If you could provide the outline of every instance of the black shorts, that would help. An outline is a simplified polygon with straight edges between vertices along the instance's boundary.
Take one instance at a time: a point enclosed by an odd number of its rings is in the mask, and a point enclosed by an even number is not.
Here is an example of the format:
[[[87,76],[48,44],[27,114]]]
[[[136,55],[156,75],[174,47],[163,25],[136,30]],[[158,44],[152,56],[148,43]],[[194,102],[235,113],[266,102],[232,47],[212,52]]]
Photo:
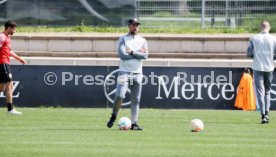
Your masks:
[[[6,83],[12,81],[12,74],[11,69],[9,64],[0,64],[0,83]]]

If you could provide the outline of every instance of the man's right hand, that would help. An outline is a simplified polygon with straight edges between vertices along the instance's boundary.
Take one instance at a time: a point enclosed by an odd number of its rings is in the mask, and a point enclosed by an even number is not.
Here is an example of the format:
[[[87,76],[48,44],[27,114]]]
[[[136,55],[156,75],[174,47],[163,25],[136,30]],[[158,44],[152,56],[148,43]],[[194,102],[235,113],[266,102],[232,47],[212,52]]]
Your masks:
[[[140,51],[144,53],[148,51],[146,48],[141,48]]]

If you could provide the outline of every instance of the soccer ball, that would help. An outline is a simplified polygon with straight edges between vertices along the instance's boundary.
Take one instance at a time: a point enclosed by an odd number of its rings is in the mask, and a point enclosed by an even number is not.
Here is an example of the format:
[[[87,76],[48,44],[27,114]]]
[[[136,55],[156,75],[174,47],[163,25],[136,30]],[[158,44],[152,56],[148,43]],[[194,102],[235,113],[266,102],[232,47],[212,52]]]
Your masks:
[[[131,126],[131,120],[129,118],[125,117],[121,117],[119,120],[118,125],[120,130],[129,130]]]
[[[202,131],[204,129],[204,125],[202,121],[199,119],[193,119],[190,123],[190,127],[191,131],[196,132]]]

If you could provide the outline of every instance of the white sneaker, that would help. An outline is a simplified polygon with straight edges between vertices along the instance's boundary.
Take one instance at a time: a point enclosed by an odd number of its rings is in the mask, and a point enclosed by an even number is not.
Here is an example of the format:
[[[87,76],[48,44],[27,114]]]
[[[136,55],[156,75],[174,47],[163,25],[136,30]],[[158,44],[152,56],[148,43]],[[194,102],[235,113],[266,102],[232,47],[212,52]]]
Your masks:
[[[19,115],[22,115],[22,112],[19,112],[15,109],[13,109],[7,112],[10,114]]]

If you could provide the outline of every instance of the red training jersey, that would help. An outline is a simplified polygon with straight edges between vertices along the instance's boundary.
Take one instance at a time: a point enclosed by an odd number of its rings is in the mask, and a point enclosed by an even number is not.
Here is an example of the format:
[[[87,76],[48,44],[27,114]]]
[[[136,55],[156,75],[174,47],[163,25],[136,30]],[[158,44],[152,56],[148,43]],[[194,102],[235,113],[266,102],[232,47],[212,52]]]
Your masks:
[[[10,37],[3,33],[0,33],[0,64],[10,64],[10,58],[11,42]]]

